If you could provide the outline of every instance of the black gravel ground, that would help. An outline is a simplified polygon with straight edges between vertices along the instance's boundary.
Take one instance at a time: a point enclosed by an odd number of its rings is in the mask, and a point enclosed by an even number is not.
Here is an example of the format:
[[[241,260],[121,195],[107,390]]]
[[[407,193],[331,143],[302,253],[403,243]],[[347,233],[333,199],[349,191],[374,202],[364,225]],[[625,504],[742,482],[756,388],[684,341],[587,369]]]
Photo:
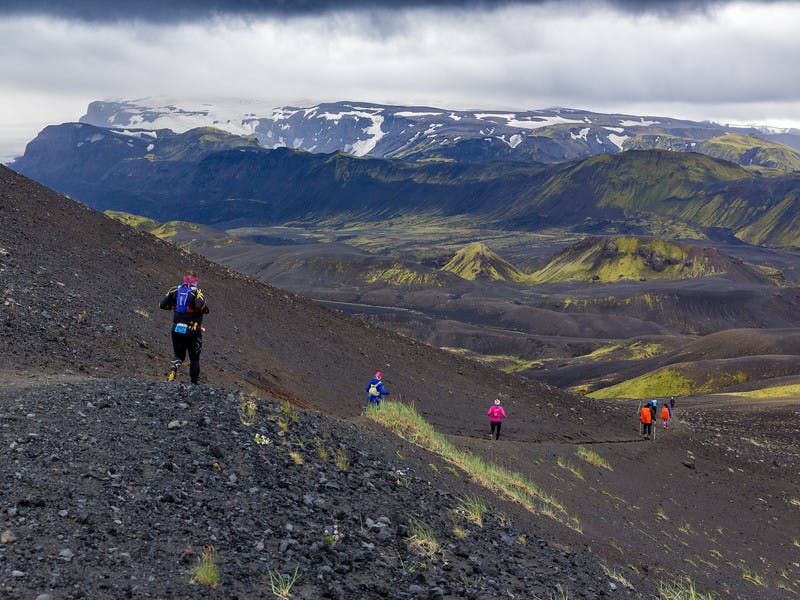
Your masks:
[[[6,454],[0,493],[0,580],[6,598],[273,598],[269,576],[298,576],[290,592],[296,598],[623,598],[641,597],[610,579],[590,556],[556,549],[532,532],[519,529],[498,504],[479,527],[458,510],[461,500],[476,492],[467,482],[446,473],[445,464],[377,431],[364,417],[343,421],[258,398],[252,424],[241,411],[241,401],[251,398],[211,387],[159,382],[89,381],[12,384],[0,389],[0,443]],[[221,578],[216,590],[192,581],[191,571],[207,546],[216,549]],[[428,555],[414,549],[413,537],[419,524],[428,528],[440,547]],[[648,582],[635,582],[639,590],[648,590]]]

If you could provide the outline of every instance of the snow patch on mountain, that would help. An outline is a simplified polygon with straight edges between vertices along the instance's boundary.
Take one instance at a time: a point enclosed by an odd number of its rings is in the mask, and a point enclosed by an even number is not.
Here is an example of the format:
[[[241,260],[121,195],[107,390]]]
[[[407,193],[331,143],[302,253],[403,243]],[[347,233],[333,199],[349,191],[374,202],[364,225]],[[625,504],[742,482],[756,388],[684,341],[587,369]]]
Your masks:
[[[374,149],[379,140],[386,134],[381,128],[384,118],[382,115],[363,115],[372,120],[372,124],[362,130],[369,136],[367,139],[357,141],[352,144],[345,146],[345,152],[351,153],[357,156],[362,156],[367,154]]]
[[[498,136],[498,138],[512,148],[516,148],[524,139],[522,135],[518,134],[512,134],[508,140],[505,135]]]
[[[609,141],[618,147],[620,151],[622,151],[624,142],[631,137],[626,135],[623,136],[615,134],[609,134],[608,137]]]
[[[474,117],[479,120],[483,120],[491,118],[496,118],[503,119],[509,121],[516,118],[516,114],[512,113],[475,113]]]
[[[577,134],[571,131],[570,134],[571,139],[575,140],[580,139],[587,142],[587,136],[591,128],[586,128],[582,128]]]
[[[660,121],[656,121],[646,120],[641,116],[640,120],[620,120],[618,123],[624,127],[637,126],[650,126],[655,125],[660,123]]]
[[[404,117],[412,117],[435,116],[440,116],[444,113],[440,112],[421,112],[403,111],[399,111],[394,113],[395,116]]]
[[[528,120],[510,119],[507,124],[512,127],[523,129],[538,129],[555,125],[568,124],[583,123],[583,120],[566,119],[558,115],[547,117],[529,117]]]
[[[145,137],[156,139],[158,135],[156,131],[143,130],[139,130],[133,131],[127,129],[119,130],[112,130],[111,131],[116,134],[134,138],[141,139]]]

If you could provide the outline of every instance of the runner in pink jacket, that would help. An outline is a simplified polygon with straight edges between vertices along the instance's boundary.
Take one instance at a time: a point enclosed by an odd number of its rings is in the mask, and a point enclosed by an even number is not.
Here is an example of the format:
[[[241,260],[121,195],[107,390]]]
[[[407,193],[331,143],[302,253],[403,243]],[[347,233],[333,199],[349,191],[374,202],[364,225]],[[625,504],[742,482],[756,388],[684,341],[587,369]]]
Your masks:
[[[490,439],[499,439],[502,422],[507,416],[503,408],[502,408],[500,399],[495,399],[493,404],[488,410],[487,414],[490,418]]]

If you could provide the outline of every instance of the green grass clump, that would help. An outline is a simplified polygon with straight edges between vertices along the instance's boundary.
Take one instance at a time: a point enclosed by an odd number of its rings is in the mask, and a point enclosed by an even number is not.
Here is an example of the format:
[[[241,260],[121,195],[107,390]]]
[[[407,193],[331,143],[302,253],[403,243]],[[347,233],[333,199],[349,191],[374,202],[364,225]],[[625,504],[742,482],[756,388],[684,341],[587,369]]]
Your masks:
[[[441,546],[436,539],[432,529],[423,523],[413,518],[409,520],[409,536],[405,539],[408,545],[414,552],[428,560],[432,560],[442,553]]]
[[[257,404],[254,396],[249,397],[243,397],[240,402],[239,411],[239,417],[242,424],[246,426],[252,426],[255,422],[257,411]]]
[[[293,575],[292,576],[280,574],[278,571],[269,570],[270,583],[271,593],[282,600],[288,600],[291,596],[291,590],[298,578],[298,573],[299,567],[296,567]]]
[[[443,459],[467,474],[476,482],[491,491],[505,498],[516,502],[533,513],[549,516],[571,528],[577,528],[575,522],[567,517],[566,509],[562,503],[546,493],[519,473],[487,462],[477,456],[457,448],[438,432],[416,412],[414,408],[399,402],[386,403],[379,409],[372,407],[367,408],[367,416],[411,443],[437,454]]]
[[[576,452],[577,456],[592,465],[612,471],[613,471],[613,468],[608,461],[601,456],[595,451],[586,449],[584,446],[579,446]]]
[[[349,467],[350,463],[349,457],[347,452],[345,448],[340,446],[336,451],[333,458],[333,462],[339,469],[343,471],[347,471]]]
[[[682,582],[662,582],[659,586],[659,600],[714,600],[713,594],[704,594],[697,591],[694,585],[691,581]]]
[[[469,496],[461,498],[457,510],[463,514],[467,520],[480,527],[483,527],[483,515],[489,511],[489,507],[483,499],[477,496]]]
[[[584,478],[583,474],[579,467],[573,464],[565,458],[559,456],[557,459],[558,466],[567,470],[580,479],[583,480]]]
[[[214,546],[206,546],[196,565],[190,569],[191,578],[189,583],[204,585],[212,589],[216,589],[220,582],[221,578],[221,571],[219,565],[218,554]]]

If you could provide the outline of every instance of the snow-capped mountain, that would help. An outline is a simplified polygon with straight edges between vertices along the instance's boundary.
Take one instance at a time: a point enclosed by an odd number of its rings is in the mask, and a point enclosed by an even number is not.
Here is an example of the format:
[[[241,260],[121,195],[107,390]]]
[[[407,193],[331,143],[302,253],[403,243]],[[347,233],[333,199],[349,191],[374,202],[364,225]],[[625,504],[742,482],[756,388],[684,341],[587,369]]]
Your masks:
[[[727,133],[743,133],[763,136],[780,135],[782,143],[800,142],[800,132],[769,132],[755,128],[730,127],[708,122],[694,122],[662,117],[594,113],[588,111],[558,108],[528,111],[457,111],[430,107],[381,105],[359,102],[324,103],[309,107],[272,107],[254,102],[240,101],[195,104],[142,99],[92,102],[80,122],[108,128],[169,129],[177,133],[201,126],[211,126],[237,134],[254,135],[266,148],[289,147],[320,153],[343,151],[356,156],[413,159],[431,158],[464,161],[504,158],[555,162],[602,153],[617,153],[624,149],[659,148],[684,151],[693,150],[696,144]]]

